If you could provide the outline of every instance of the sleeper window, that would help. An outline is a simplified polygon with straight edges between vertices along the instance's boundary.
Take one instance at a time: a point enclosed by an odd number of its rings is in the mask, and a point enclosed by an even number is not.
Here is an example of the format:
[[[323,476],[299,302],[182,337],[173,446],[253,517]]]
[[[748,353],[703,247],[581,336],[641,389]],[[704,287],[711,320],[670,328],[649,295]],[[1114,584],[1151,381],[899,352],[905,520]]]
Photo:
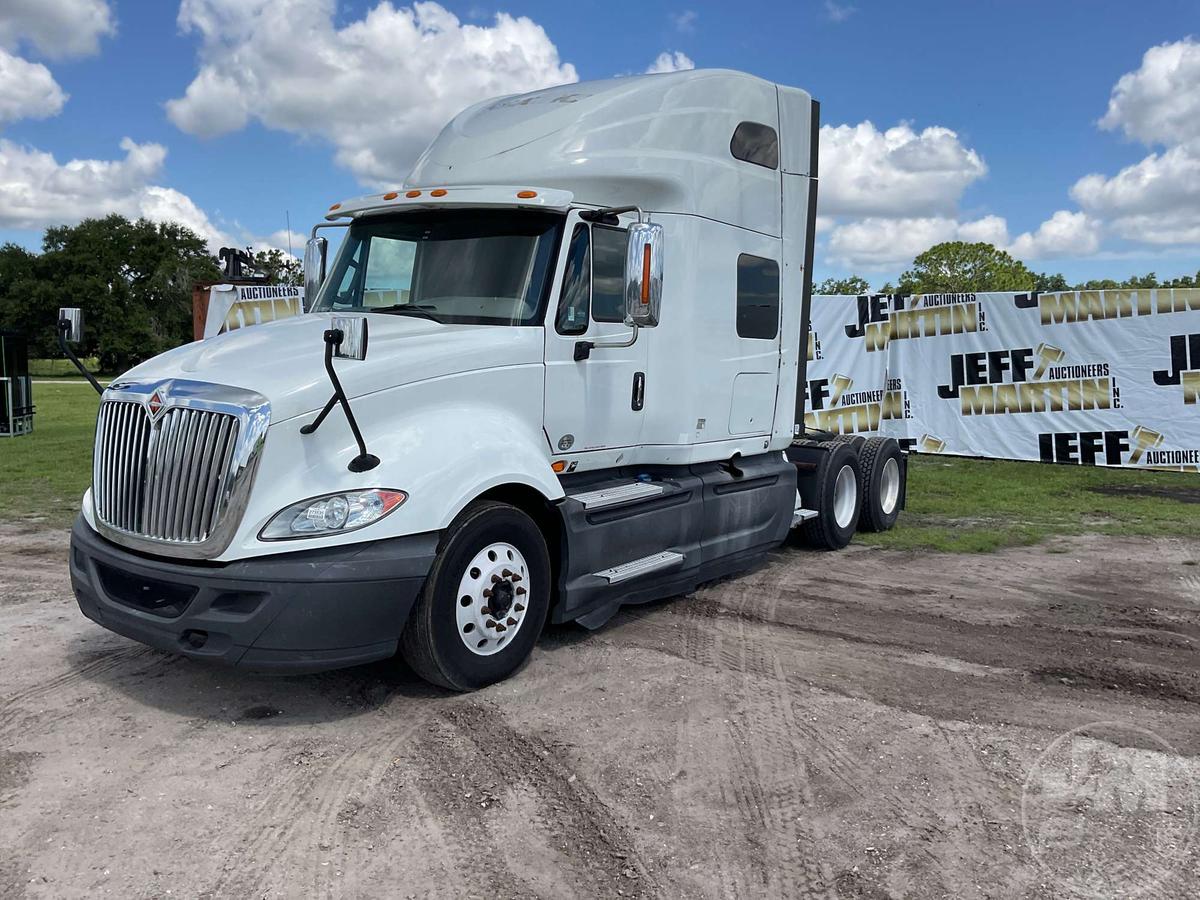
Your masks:
[[[779,156],[777,135],[774,129],[767,125],[753,122],[741,122],[735,131],[730,144],[731,154],[738,159],[771,169],[777,169]]]
[[[776,261],[747,254],[740,254],[737,263],[737,285],[736,328],[739,338],[774,339],[778,332],[779,304],[779,269]]]

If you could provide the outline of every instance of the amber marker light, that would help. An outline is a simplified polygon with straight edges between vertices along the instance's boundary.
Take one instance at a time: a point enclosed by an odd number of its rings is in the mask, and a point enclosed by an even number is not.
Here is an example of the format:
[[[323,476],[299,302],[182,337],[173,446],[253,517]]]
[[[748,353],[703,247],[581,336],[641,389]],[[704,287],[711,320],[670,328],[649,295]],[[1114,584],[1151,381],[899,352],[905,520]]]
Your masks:
[[[398,197],[398,193],[393,191],[394,192],[389,192],[383,195],[383,199],[388,201],[396,199]]]
[[[329,207],[329,211],[335,211],[341,208],[342,203],[338,202],[340,203],[335,203]]]
[[[430,192],[430,197],[444,197],[448,193],[446,189],[436,189]]]
[[[555,473],[560,474],[566,469],[567,465],[565,461],[560,460],[552,463],[552,469]]]
[[[641,291],[641,303],[645,305],[649,303],[650,295],[650,281],[652,249],[650,243],[643,244],[643,267]]]
[[[537,197],[538,195],[536,191],[528,190],[519,191],[516,196],[520,199],[532,199]]]
[[[415,198],[420,196],[422,192],[419,190],[408,190],[405,195],[408,198]]]

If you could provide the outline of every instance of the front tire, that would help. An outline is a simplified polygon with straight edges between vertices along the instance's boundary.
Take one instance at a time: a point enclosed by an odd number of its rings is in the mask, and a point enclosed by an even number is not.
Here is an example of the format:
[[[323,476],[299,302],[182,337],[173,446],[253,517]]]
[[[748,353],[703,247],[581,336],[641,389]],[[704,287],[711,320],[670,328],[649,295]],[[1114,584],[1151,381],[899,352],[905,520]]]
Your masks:
[[[423,679],[453,690],[471,691],[507,678],[529,657],[548,616],[551,584],[549,553],[542,533],[529,515],[511,505],[490,501],[479,501],[468,506],[447,529],[426,582],[401,636],[401,655]]]

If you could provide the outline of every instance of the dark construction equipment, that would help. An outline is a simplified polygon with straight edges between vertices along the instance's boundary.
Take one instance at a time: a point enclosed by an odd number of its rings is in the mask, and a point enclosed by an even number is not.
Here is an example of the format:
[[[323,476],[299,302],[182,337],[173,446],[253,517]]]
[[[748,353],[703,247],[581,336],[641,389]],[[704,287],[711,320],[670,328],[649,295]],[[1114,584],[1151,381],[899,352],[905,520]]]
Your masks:
[[[18,436],[32,431],[35,408],[32,399],[32,384],[28,369],[27,343],[24,336],[14,331],[0,330],[0,436]]]

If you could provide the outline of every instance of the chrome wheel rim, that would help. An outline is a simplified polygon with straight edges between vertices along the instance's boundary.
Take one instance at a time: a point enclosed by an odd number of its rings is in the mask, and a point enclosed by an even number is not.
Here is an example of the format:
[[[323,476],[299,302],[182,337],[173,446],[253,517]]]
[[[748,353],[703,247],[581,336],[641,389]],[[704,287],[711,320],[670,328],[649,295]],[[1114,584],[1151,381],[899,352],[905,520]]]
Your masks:
[[[882,470],[880,486],[880,504],[882,512],[886,515],[890,515],[896,508],[900,491],[900,480],[899,465],[896,458],[892,457],[886,460]]]
[[[467,565],[460,579],[455,604],[457,631],[465,646],[475,655],[489,656],[499,652],[512,643],[527,615],[528,599],[532,590],[525,558],[515,546],[506,542],[494,542],[481,549]]]
[[[835,482],[833,511],[836,524],[840,528],[846,528],[852,523],[857,503],[858,488],[857,481],[853,468],[849,465],[843,465],[838,474]]]

